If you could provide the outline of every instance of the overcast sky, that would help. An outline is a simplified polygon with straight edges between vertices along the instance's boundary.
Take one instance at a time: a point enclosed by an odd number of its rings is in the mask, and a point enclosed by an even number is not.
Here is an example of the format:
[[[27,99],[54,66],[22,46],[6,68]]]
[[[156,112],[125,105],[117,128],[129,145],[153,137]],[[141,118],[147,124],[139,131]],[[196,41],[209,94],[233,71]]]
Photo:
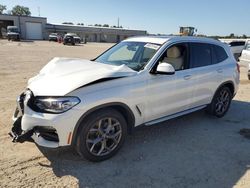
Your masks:
[[[83,23],[86,25],[93,24],[102,24],[117,25],[118,16],[120,19],[120,23],[123,27],[131,29],[139,29],[146,30],[151,33],[171,34],[169,33],[177,34],[179,30],[179,26],[193,26],[197,28],[199,34],[212,35],[228,35],[232,33],[239,35],[245,34],[250,35],[250,23],[249,19],[250,9],[250,0],[177,0],[122,0],[88,0],[90,1],[82,0],[1,0],[0,4],[6,5],[8,9],[10,9],[17,4],[29,7],[32,13],[32,16],[38,16],[39,14],[38,7],[40,7],[40,15],[47,18],[48,23],[60,23],[64,22]]]

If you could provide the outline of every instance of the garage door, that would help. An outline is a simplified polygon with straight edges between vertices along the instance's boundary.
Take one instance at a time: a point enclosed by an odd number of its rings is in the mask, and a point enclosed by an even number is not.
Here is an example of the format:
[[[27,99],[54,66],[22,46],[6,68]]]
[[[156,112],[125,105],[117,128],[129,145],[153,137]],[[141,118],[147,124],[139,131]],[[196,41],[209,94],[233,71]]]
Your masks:
[[[27,22],[26,23],[26,39],[36,39],[40,40],[43,39],[42,34],[42,25],[41,23]]]

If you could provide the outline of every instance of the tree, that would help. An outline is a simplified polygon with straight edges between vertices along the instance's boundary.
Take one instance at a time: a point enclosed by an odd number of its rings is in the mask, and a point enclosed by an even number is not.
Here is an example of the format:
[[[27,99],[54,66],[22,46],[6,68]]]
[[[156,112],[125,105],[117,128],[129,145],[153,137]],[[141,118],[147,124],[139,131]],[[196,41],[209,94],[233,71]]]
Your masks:
[[[242,37],[244,39],[248,38],[247,37],[247,35],[243,34]]]
[[[3,14],[3,11],[6,10],[6,6],[5,5],[1,5],[0,3],[0,14]]]
[[[109,25],[108,24],[104,24],[103,27],[109,27]]]
[[[12,16],[13,15],[20,16],[30,16],[31,14],[31,13],[28,7],[20,6],[21,5],[17,5],[13,7],[11,11]]]
[[[77,25],[85,26],[84,25],[84,23],[77,23]]]
[[[230,38],[235,38],[235,37],[234,33],[231,33],[229,37]]]

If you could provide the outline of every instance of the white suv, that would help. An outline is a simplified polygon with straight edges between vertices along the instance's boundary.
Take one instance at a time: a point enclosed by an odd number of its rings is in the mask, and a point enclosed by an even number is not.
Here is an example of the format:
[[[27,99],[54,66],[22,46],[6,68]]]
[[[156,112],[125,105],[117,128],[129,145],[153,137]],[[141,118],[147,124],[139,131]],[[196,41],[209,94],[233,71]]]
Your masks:
[[[53,148],[70,145],[74,146],[80,155],[92,161],[100,161],[109,158],[115,154],[122,145],[128,133],[132,132],[133,128],[140,125],[151,125],[205,108],[211,114],[221,118],[228,111],[232,98],[237,92],[239,81],[239,68],[228,46],[218,41],[205,38],[172,36],[170,37],[136,37],[127,39],[109,49],[94,60],[87,60],[63,58],[55,58],[42,69],[38,75],[29,80],[27,90],[18,97],[17,104],[17,109],[13,117],[15,121],[10,134],[15,142],[23,142],[32,138],[38,145]]]

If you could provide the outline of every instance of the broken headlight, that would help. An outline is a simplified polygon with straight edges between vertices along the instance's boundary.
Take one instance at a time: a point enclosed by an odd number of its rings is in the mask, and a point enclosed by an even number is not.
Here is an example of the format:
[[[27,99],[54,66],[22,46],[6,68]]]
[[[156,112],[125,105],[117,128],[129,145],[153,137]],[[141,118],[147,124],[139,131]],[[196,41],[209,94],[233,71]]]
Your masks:
[[[75,106],[80,103],[80,99],[77,97],[36,97],[33,102],[33,106],[35,109],[37,111],[45,113],[62,113],[67,111]]]

